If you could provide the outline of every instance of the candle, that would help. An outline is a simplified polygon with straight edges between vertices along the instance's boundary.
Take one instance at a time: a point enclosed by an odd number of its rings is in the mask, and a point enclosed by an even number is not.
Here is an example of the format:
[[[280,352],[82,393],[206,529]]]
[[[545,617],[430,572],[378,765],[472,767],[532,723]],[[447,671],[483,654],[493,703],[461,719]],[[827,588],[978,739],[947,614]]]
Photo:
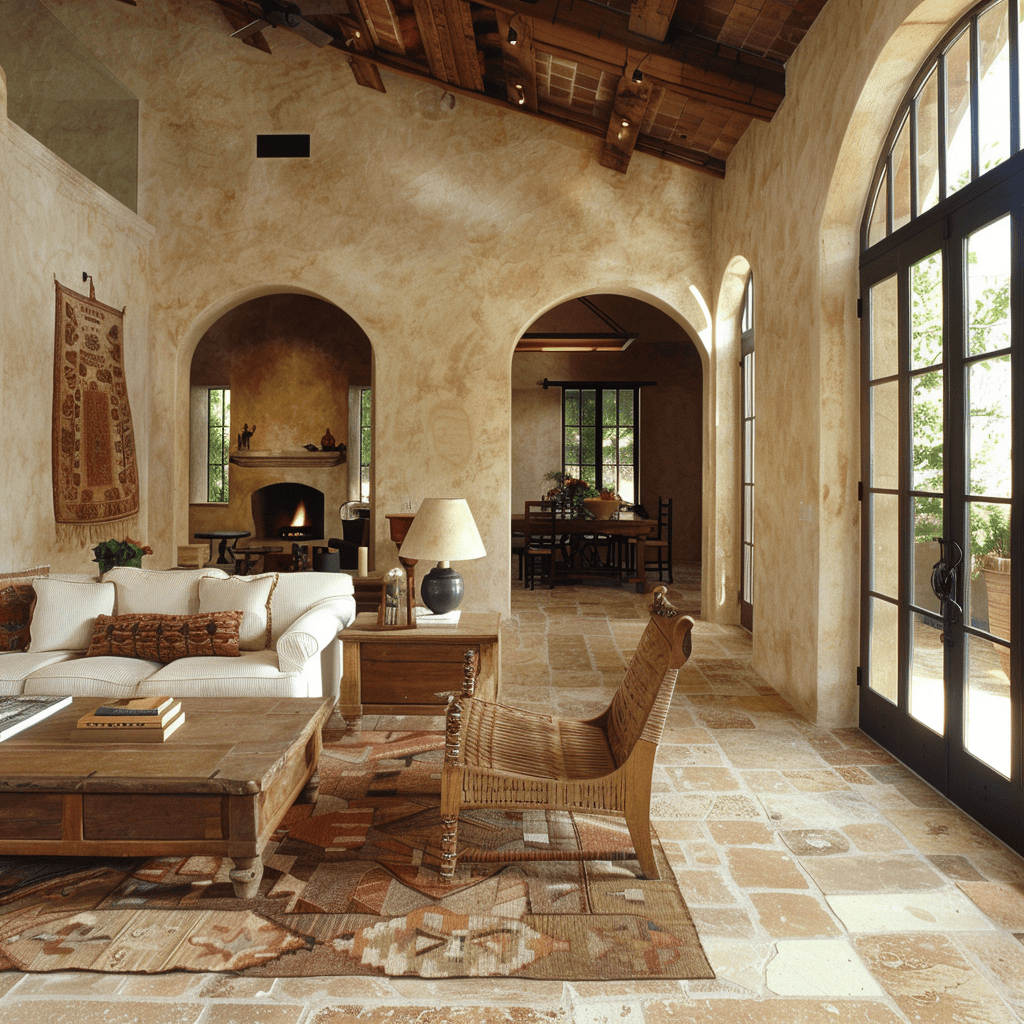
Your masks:
[[[358,574],[361,578],[367,576],[368,568],[368,547],[358,547]]]

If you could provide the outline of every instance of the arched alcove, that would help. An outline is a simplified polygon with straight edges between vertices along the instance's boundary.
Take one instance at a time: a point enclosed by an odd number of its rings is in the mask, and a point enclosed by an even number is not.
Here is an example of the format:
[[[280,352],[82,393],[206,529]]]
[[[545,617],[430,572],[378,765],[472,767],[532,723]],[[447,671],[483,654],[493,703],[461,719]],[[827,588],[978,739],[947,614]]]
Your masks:
[[[197,478],[196,448],[205,444],[195,413],[191,416],[192,479],[190,483],[189,533],[228,529],[248,530],[256,538],[267,541],[265,526],[254,521],[253,495],[273,484],[292,484],[297,492],[309,487],[323,494],[322,534],[325,538],[339,533],[338,510],[358,485],[358,452],[347,451],[345,461],[330,466],[309,461],[304,445],[320,446],[328,431],[338,444],[349,443],[350,389],[371,386],[372,348],[364,331],[343,310],[319,298],[296,293],[274,293],[252,298],[226,311],[207,328],[193,350],[188,377],[193,407],[207,389],[230,389],[230,451],[236,452],[244,423],[253,431],[245,464],[230,463],[228,501],[208,501],[204,479]],[[294,453],[293,459],[281,459],[281,453]]]

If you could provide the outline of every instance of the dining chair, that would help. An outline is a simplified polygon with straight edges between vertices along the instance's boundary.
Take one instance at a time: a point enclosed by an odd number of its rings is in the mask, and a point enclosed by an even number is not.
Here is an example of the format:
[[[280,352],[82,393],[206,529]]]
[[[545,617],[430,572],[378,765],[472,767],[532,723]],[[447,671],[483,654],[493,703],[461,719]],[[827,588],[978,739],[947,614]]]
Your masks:
[[[672,498],[658,497],[658,531],[656,537],[645,540],[645,571],[657,571],[659,580],[663,580],[663,573],[667,571],[669,584],[673,583],[672,566]]]
[[[453,881],[457,861],[459,816],[465,808],[490,808],[560,810],[624,817],[641,872],[648,878],[660,877],[651,839],[650,806],[654,760],[670,706],[678,671],[691,655],[693,618],[681,614],[667,602],[665,587],[656,587],[648,623],[618,688],[604,712],[590,720],[561,719],[474,698],[477,652],[467,650],[462,693],[451,697],[447,713],[445,749],[441,783],[442,838],[440,848],[440,873],[443,880]],[[510,850],[507,860],[524,859]]]
[[[542,583],[545,578],[544,570],[546,566],[547,587],[554,589],[554,565],[557,542],[555,522],[557,513],[556,505],[549,501],[526,501],[524,510],[525,520],[524,543],[522,559],[524,567],[523,574],[524,588],[534,589],[536,573],[539,567]]]

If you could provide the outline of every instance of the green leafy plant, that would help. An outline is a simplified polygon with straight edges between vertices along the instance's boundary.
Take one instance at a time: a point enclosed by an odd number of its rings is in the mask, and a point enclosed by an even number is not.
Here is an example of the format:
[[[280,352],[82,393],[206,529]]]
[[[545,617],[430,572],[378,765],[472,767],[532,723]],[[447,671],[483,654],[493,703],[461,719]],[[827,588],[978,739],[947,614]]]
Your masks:
[[[99,565],[101,574],[116,566],[128,566],[141,567],[141,560],[143,556],[153,553],[150,546],[140,544],[127,536],[123,540],[109,539],[93,547],[94,559]]]

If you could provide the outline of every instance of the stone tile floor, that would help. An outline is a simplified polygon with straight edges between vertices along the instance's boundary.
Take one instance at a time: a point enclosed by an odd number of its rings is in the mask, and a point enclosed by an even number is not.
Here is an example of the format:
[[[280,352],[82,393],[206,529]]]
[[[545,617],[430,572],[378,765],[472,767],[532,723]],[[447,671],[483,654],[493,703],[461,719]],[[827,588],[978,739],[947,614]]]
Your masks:
[[[1024,1019],[1024,861],[855,729],[824,730],[800,718],[750,668],[751,639],[742,629],[697,622],[692,659],[684,669],[657,762],[652,816],[717,976],[714,981],[585,983],[349,978],[255,979],[177,974],[154,976],[0,973],[0,1023],[5,1024],[337,1024],[360,1021],[427,1024],[474,1024],[485,1021],[549,1024],[811,1024],[845,1021],[857,1024],[1000,1024]],[[503,628],[502,700],[569,716],[588,715],[603,708],[644,625],[648,599],[624,589],[571,587],[526,592],[513,583],[512,615]],[[676,605],[695,614],[700,606],[697,567],[681,566],[669,594]],[[365,720],[364,727],[400,725],[402,720]]]

